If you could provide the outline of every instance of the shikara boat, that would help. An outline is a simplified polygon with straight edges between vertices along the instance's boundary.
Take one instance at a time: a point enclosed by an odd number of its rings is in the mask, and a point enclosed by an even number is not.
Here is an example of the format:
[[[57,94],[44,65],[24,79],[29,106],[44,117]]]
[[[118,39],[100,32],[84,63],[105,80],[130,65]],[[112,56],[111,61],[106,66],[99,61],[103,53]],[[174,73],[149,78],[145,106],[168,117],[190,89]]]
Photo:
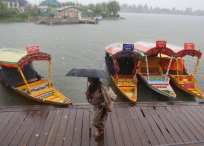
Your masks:
[[[27,53],[26,51],[4,48],[0,49],[0,78],[6,86],[10,87],[15,91],[32,100],[33,100],[45,103],[56,104],[60,104],[64,105],[72,102],[66,97],[55,89],[52,82],[51,81],[51,62],[52,58],[50,54],[44,53],[39,51],[39,48],[36,44],[35,46],[31,46],[27,47]],[[37,61],[40,60],[49,61],[49,80],[45,79],[42,79],[42,78],[35,70],[32,63],[33,61]]]
[[[166,47],[166,41],[157,41],[157,43],[156,44],[145,42],[139,42],[135,43],[135,51],[141,53],[143,57],[142,57],[140,65],[138,70],[138,74],[141,79],[145,82],[148,87],[157,92],[165,96],[172,98],[176,98],[176,95],[174,91],[169,82],[170,79],[168,75],[169,69],[171,65],[171,61],[174,55],[174,51]],[[161,66],[160,65],[160,57],[158,57],[158,54],[165,55],[168,57],[170,57],[170,61],[168,66],[167,73],[165,74],[163,74],[163,70]]]
[[[204,98],[204,94],[203,93],[196,84],[196,79],[195,77],[202,53],[201,52],[194,49],[194,44],[190,43],[186,43],[184,46],[184,49],[183,49],[175,54],[175,58],[172,62],[172,66],[169,71],[171,80],[177,87],[186,92],[202,99]],[[185,60],[181,57],[187,56],[186,55],[198,57],[198,59],[196,67],[193,75],[189,75],[184,65]],[[165,67],[165,63],[169,61],[168,59],[163,59],[162,64],[161,64],[164,69]]]
[[[135,103],[137,100],[137,78],[136,73],[137,75],[137,70],[139,67],[139,63],[141,58],[141,54],[136,52],[134,52],[134,44],[131,52],[129,49],[131,47],[128,47],[127,51],[125,48],[129,45],[127,44],[112,44],[106,47],[106,56],[105,58],[107,67],[109,71],[111,77],[116,86],[121,93],[127,98],[131,101]]]

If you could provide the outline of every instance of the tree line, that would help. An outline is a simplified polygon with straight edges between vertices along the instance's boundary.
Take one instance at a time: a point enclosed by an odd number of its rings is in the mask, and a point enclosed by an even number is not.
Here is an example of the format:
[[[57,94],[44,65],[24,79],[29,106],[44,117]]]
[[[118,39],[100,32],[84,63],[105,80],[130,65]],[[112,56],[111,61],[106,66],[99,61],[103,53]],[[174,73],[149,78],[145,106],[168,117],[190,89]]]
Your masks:
[[[87,5],[78,4],[70,1],[66,2],[63,3],[63,6],[72,6],[77,7],[82,10],[82,13],[85,14],[91,14],[89,13],[99,14],[105,17],[109,14],[112,14],[116,15],[120,9],[120,7],[119,2],[115,1],[116,0],[112,0],[106,3],[107,2],[105,2],[94,4],[91,3]],[[19,10],[15,8],[8,8],[8,4],[5,2],[3,2],[0,0],[0,18],[5,19],[14,19],[18,21],[21,21],[25,19],[32,19],[32,16],[38,16],[42,15],[41,10],[36,8],[34,5],[29,4],[27,5],[25,10]],[[50,7],[49,11],[47,11],[44,13],[56,15],[54,14],[56,14],[55,8]],[[91,12],[87,10],[91,10],[93,12]],[[18,20],[16,19],[17,17],[18,19]]]
[[[0,2],[0,19],[13,19],[15,21],[24,21],[28,19],[31,19],[32,21],[32,16],[35,15],[39,14],[42,12],[38,9],[34,9],[36,8],[32,5],[30,4],[28,4],[25,10],[21,10],[21,9],[19,10],[15,8],[8,8],[8,6],[7,2]]]
[[[137,7],[135,4],[131,5],[126,4],[122,4],[121,6],[120,4],[120,12],[124,12],[137,13],[156,13],[167,14],[171,14],[188,15],[204,15],[204,10],[199,10],[193,11],[192,8],[187,8],[184,10],[179,10],[174,7],[172,9],[162,8],[157,7],[153,8],[152,6],[150,7],[149,8],[147,4],[143,5],[139,4]]]
[[[65,6],[76,6],[78,5],[78,8],[81,9],[83,14],[91,14],[89,13],[99,14],[103,16],[103,17],[107,17],[105,16],[112,13],[115,15],[118,14],[119,10],[120,12],[120,7],[119,2],[115,1],[116,0],[112,0],[106,3],[107,2],[104,2],[95,4],[91,3],[87,5],[78,4],[77,4],[73,2],[66,2],[62,4]],[[89,11],[90,9],[91,11],[91,12]]]

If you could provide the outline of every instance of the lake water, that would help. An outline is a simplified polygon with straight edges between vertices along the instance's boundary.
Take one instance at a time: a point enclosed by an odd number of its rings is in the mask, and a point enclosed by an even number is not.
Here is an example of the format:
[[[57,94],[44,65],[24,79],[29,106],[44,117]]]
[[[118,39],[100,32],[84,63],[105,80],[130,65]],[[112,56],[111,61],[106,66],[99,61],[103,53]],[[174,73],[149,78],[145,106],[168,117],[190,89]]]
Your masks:
[[[74,103],[87,103],[84,92],[85,92],[87,87],[87,78],[79,78],[65,77],[66,73],[73,68],[78,68],[89,67],[106,70],[105,59],[105,47],[113,43],[134,43],[139,41],[156,42],[156,40],[167,40],[167,43],[178,46],[182,46],[186,43],[195,43],[195,48],[204,52],[204,40],[203,42],[204,34],[204,18],[200,16],[169,15],[155,14],[151,14],[121,13],[120,15],[126,19],[124,20],[106,20],[100,21],[98,25],[89,24],[67,25],[36,25],[33,23],[10,23],[0,24],[0,48],[5,47],[26,50],[26,46],[38,44],[41,52],[46,52],[52,55],[52,80],[56,89],[69,98]],[[29,105],[37,105],[43,103],[36,102],[26,98],[0,83],[0,106]],[[138,101],[173,101],[173,99],[163,96],[151,90],[139,79],[138,88]],[[190,95],[184,92],[172,85],[173,88],[177,95],[176,101],[204,101],[196,97]],[[48,78],[48,62],[38,61],[40,62],[33,62],[37,72],[46,78]],[[196,76],[198,85],[203,92],[204,90],[203,82],[204,78],[204,61],[202,57],[200,63]],[[193,74],[197,62],[197,58],[189,57],[185,57],[186,62],[185,64],[190,74]],[[124,102],[128,101],[117,89],[111,80],[101,79],[108,86],[112,87],[118,96],[117,102]]]

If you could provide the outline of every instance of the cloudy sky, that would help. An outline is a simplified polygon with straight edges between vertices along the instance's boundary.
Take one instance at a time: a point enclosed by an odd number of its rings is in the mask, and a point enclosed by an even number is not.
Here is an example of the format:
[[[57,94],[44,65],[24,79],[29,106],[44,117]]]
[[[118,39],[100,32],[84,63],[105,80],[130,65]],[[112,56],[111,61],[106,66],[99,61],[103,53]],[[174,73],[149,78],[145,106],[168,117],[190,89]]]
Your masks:
[[[174,6],[176,9],[183,10],[181,9],[185,10],[187,8],[192,8],[193,10],[194,11],[199,9],[204,10],[204,0],[115,0],[118,1],[120,5],[125,4],[131,5],[135,4],[137,7],[139,4],[143,5],[147,4],[149,8],[150,7],[156,7],[172,9]],[[60,2],[65,2],[69,1],[76,2],[80,3],[84,5],[89,5],[87,4],[92,3],[94,4],[103,2],[107,2],[110,0],[57,0]],[[44,0],[26,0],[29,2],[33,4],[37,4]]]

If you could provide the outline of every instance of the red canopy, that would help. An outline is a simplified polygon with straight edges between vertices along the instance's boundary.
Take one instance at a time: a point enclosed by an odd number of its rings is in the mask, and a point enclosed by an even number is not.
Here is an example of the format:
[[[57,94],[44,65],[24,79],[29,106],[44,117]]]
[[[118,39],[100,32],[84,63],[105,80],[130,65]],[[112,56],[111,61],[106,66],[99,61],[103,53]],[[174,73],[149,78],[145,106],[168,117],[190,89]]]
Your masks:
[[[193,57],[195,56],[199,58],[201,58],[202,54],[200,51],[194,50],[183,50],[179,51],[176,55],[176,57],[183,57],[187,55],[189,55]]]
[[[174,55],[174,51],[166,47],[161,48],[157,48],[156,47],[149,49],[146,53],[147,56],[156,55],[159,53],[164,54],[169,56],[173,56]]]
[[[28,62],[31,62],[37,60],[45,60],[50,61],[51,59],[51,55],[46,53],[38,52],[40,53],[30,54],[29,54],[22,58],[18,63],[20,67],[21,68],[23,68],[26,64],[27,66]]]

